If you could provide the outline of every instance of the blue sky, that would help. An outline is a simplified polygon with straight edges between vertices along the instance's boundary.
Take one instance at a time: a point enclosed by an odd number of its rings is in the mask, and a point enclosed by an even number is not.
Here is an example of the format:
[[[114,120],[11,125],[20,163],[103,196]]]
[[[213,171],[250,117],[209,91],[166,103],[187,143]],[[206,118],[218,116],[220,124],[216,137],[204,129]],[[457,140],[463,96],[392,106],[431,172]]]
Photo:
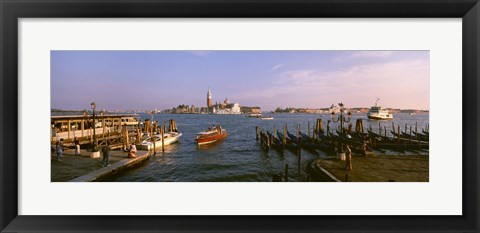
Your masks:
[[[209,86],[212,92],[213,101],[221,102],[226,98],[243,106],[258,106],[267,111],[280,107],[298,107],[321,108],[328,107],[333,103],[343,102],[347,107],[368,107],[374,104],[377,97],[381,99],[379,103],[385,107],[400,108],[429,109],[429,51],[424,51],[51,51],[51,107],[65,109],[88,109],[91,102],[95,101],[99,109],[120,109],[143,110],[172,108],[182,104],[206,106],[206,94]]]

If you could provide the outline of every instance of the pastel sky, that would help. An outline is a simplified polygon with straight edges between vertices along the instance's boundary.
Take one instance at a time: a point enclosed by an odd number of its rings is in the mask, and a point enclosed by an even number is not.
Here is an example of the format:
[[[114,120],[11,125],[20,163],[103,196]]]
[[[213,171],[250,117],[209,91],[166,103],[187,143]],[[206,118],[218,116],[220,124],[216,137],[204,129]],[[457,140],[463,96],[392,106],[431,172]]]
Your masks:
[[[243,106],[259,106],[266,111],[273,110],[277,107],[293,107],[324,108],[342,101],[346,107],[368,107],[374,104],[378,96],[380,106],[395,108],[429,109],[429,51],[51,51],[51,107],[74,110],[88,109],[91,102],[95,101],[99,109],[123,109],[136,110],[167,109],[183,104],[194,105],[198,107],[206,106],[206,94],[210,86],[214,102],[221,102],[226,98]]]

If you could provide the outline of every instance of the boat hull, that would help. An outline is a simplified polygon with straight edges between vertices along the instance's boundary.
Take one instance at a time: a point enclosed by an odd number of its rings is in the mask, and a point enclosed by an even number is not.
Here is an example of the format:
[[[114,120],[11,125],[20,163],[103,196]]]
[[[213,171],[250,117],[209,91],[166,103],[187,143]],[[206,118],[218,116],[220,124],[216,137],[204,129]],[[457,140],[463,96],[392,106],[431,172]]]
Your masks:
[[[223,132],[225,133],[210,136],[208,137],[199,138],[195,139],[196,143],[199,145],[203,145],[213,143],[226,138],[227,136],[227,132]]]
[[[164,141],[163,145],[165,146],[173,144],[179,141],[179,140],[182,135],[182,133],[180,132],[169,132],[164,134]],[[147,140],[143,142],[139,145],[137,145],[138,149],[142,149],[149,150],[153,149],[155,147],[156,149],[162,147],[162,142],[161,140],[157,141],[154,143],[150,141]],[[156,135],[161,137],[160,133],[159,135]]]
[[[390,116],[391,117],[376,116],[368,115],[368,117],[367,115],[368,119],[377,120],[391,120],[394,118]]]
[[[178,142],[180,138],[182,135],[182,133],[177,133],[179,134],[174,135],[171,137],[165,138],[164,143],[164,145],[168,145]]]

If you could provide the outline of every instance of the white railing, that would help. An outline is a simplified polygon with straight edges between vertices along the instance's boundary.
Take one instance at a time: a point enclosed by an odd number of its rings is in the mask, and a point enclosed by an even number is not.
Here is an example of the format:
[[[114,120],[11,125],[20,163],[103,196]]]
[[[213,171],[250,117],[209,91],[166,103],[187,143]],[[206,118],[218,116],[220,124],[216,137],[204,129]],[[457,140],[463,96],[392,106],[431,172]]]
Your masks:
[[[70,130],[72,131],[68,132],[69,131],[56,133],[51,133],[51,139],[52,141],[56,141],[62,138],[65,139],[72,139],[75,137],[93,137],[93,129],[92,128],[83,130],[83,134],[81,130]],[[96,137],[103,136],[104,129],[103,127],[101,128],[96,128],[95,131]],[[114,127],[105,127],[105,134],[112,133],[116,132]],[[117,130],[121,130],[118,127]]]

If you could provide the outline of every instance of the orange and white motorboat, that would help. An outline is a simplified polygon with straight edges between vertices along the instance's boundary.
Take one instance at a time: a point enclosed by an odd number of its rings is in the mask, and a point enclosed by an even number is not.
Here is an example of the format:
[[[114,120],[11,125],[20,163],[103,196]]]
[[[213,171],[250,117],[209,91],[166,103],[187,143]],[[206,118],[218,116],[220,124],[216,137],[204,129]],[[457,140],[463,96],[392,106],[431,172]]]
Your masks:
[[[217,125],[218,126],[211,127],[207,130],[198,133],[195,139],[196,143],[199,145],[207,144],[215,142],[226,138],[227,136],[227,132],[225,128],[224,130],[221,126]]]

